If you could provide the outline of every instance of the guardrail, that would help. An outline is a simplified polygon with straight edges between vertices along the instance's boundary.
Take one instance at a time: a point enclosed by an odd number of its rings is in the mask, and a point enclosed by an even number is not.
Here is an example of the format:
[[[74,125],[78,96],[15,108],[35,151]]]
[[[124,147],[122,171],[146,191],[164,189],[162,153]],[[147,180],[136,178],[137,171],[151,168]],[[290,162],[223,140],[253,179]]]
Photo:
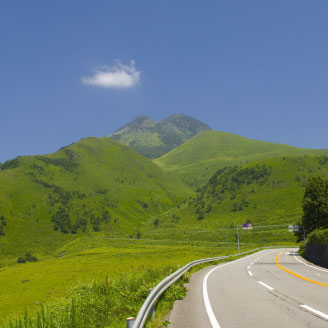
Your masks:
[[[274,246],[270,247],[263,247],[244,252],[226,256],[216,257],[196,260],[191,262],[187,264],[170,275],[163,280],[152,290],[142,306],[135,320],[131,317],[127,319],[127,328],[143,328],[148,316],[152,309],[155,303],[164,291],[167,289],[175,282],[186,272],[192,267],[199,264],[235,257],[246,254],[254,252],[266,248],[294,248],[299,246]]]
[[[163,292],[167,289],[175,282],[186,272],[192,267],[199,264],[225,259],[253,252],[259,250],[259,248],[253,250],[237,254],[226,256],[216,257],[197,260],[191,262],[187,264],[170,275],[163,280],[152,290],[142,306],[139,312],[135,321],[129,319],[127,327],[130,328],[143,328],[144,325],[152,308],[157,300]]]

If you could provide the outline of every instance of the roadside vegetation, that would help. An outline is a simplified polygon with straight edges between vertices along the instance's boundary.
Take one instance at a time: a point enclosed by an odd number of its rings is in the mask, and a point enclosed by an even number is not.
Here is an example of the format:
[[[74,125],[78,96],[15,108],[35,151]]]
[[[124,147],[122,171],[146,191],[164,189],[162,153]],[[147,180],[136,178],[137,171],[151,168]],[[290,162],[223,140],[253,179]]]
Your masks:
[[[309,180],[306,186],[303,201],[303,215],[301,224],[304,228],[307,235],[306,243],[311,244],[317,245],[322,244],[328,244],[328,179],[321,176],[316,176]],[[305,252],[305,248],[303,245],[300,249],[300,252],[303,256]],[[301,239],[300,235],[304,232],[302,231],[298,232],[299,239]]]
[[[310,233],[308,236],[307,242],[311,244],[324,244],[328,245],[328,229],[317,229]]]
[[[25,307],[29,315],[33,316],[40,308],[41,304],[47,305],[56,304],[67,304],[71,302],[71,292],[80,286],[89,286],[94,282],[117,281],[130,272],[134,272],[146,270],[163,270],[168,267],[173,268],[199,258],[218,256],[237,252],[236,245],[214,245],[202,244],[194,245],[163,241],[152,241],[124,239],[111,239],[103,235],[78,238],[56,251],[50,256],[42,257],[36,262],[17,263],[13,260],[0,268],[0,293],[1,297],[0,308],[0,325],[11,318],[23,317]],[[78,292],[76,295],[76,302],[78,302]],[[134,315],[133,311],[127,315]],[[247,249],[244,245],[243,249]]]
[[[221,248],[205,248],[185,246],[179,248],[166,245],[142,244],[135,242],[128,242],[124,250],[122,242],[114,242],[117,251],[111,255],[114,259],[120,253],[120,258],[116,263],[116,270],[112,270],[116,261],[108,257],[106,263],[110,265],[105,273],[105,263],[95,259],[101,267],[101,274],[95,279],[95,272],[89,272],[88,276],[93,280],[74,283],[65,296],[55,298],[52,302],[38,303],[36,307],[25,306],[25,311],[18,316],[11,315],[0,319],[0,328],[36,328],[47,327],[51,328],[60,327],[74,328],[81,327],[110,327],[114,328],[125,327],[127,317],[136,316],[141,306],[148,295],[150,289],[155,287],[162,279],[177,270],[179,266],[177,263],[185,264],[197,258],[218,256],[236,253],[237,249]],[[215,262],[198,265],[185,274],[181,279],[165,292],[157,303],[154,318],[147,323],[146,327],[153,328],[161,326],[163,322],[163,318],[171,309],[175,301],[184,297],[187,291],[184,284],[188,282],[192,273],[206,266],[222,262]],[[65,279],[59,276],[57,272],[61,272],[63,277],[69,272],[74,273],[71,267],[66,267],[67,271],[62,267],[56,268],[57,264],[55,259],[53,263],[46,262],[38,264],[51,271],[55,268],[54,278],[59,279],[58,284],[65,284]],[[101,251],[95,248],[89,253],[80,252],[74,254],[76,245],[66,251],[69,255],[65,261],[69,261],[69,256],[78,257],[82,254],[87,256]],[[127,266],[129,262],[139,254],[136,266]],[[87,261],[89,265],[95,266],[96,262]],[[30,281],[40,278],[37,273]],[[30,270],[39,272],[41,267]],[[150,249],[154,249],[156,253],[150,252]],[[132,251],[139,248],[140,252]],[[9,273],[12,277],[13,270]],[[78,279],[83,279],[81,274]],[[38,284],[43,283],[39,279]],[[104,253],[109,250],[103,249]]]

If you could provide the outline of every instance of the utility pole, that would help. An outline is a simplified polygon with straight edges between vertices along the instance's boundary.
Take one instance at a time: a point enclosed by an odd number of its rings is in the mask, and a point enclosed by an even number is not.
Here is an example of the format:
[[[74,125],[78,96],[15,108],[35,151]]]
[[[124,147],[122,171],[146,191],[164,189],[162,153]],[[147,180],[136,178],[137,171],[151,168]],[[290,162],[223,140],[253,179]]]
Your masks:
[[[239,234],[238,225],[236,226],[237,232],[237,237],[238,251],[238,255],[240,252],[239,237]]]

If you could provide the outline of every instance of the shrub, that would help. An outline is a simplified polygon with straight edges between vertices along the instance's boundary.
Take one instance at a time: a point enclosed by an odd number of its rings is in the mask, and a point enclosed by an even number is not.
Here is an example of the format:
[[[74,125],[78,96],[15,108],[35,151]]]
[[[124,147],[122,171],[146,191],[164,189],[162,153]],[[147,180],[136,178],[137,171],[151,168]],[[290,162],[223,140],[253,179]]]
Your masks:
[[[26,261],[25,257],[20,257],[17,259],[17,263],[26,263]]]
[[[22,256],[17,259],[17,263],[35,262],[36,262],[38,261],[37,257],[31,255],[30,253],[26,253],[25,256]]]
[[[308,243],[313,244],[328,244],[328,229],[319,229],[314,231],[308,235]]]
[[[158,218],[154,220],[153,223],[155,227],[159,227],[158,226],[160,222],[160,221]]]

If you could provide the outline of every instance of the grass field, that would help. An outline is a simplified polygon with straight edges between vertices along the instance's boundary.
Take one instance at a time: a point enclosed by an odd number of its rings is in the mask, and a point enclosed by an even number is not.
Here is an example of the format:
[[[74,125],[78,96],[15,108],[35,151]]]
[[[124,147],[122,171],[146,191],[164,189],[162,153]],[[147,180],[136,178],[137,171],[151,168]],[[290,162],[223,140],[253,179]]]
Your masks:
[[[94,280],[115,279],[123,274],[137,269],[141,267],[163,268],[171,265],[175,266],[182,265],[195,259],[233,253],[237,250],[235,245],[197,244],[193,245],[189,243],[177,244],[173,242],[156,242],[152,241],[111,239],[100,236],[78,238],[55,252],[52,257],[48,256],[35,263],[13,264],[0,269],[0,310],[1,316],[0,323],[23,313],[25,308],[32,312],[40,308],[40,304],[49,304],[60,301],[64,297],[70,294],[71,289],[76,288],[80,285]],[[242,248],[250,248],[248,244]]]

